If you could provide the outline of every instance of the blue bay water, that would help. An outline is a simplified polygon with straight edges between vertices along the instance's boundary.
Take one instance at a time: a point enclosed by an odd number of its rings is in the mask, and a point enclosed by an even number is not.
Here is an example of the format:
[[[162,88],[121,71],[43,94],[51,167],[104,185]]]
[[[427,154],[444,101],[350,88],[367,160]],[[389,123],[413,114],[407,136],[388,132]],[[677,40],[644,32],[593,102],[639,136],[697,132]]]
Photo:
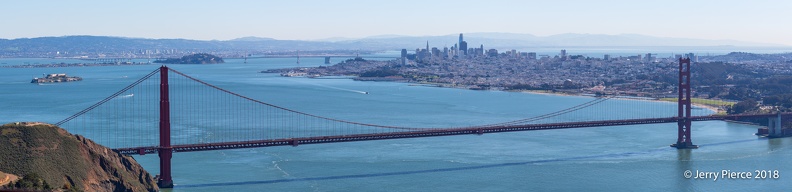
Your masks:
[[[691,150],[677,150],[668,146],[676,140],[676,127],[675,123],[487,134],[310,145],[199,152],[175,153],[173,159],[174,191],[495,191],[545,191],[549,190],[606,191],[773,190],[786,186],[792,166],[784,164],[792,155],[790,138],[766,139],[754,137],[756,126],[713,121],[693,123],[693,141],[702,148]],[[388,82],[361,82],[344,79],[285,78],[274,74],[256,73],[261,70],[296,66],[296,58],[249,59],[248,64],[232,59],[221,65],[170,65],[174,69],[243,95],[277,105],[322,116],[362,122],[389,125],[439,127],[466,126],[507,121],[549,113],[592,100],[588,97],[547,95],[496,91],[478,91],[418,86]],[[57,122],[108,96],[153,70],[160,65],[142,66],[0,69],[0,122],[31,121]],[[596,119],[602,117],[637,117],[673,114],[676,106],[672,103],[625,100],[608,101],[625,107],[597,108],[604,111],[581,111],[555,118],[561,121]],[[730,170],[734,171],[779,170],[780,179],[751,179],[745,180],[723,179],[684,179],[683,174],[686,170],[713,171]],[[64,73],[84,77],[82,82],[39,85],[29,83],[30,79],[45,73]],[[157,155],[134,156],[152,175],[159,172]],[[321,66],[324,58],[301,58],[301,66]],[[659,109],[651,111],[635,109],[647,107]],[[706,114],[707,110],[699,109],[695,113]],[[111,145],[113,141],[96,141]],[[3,63],[14,63],[0,58]]]

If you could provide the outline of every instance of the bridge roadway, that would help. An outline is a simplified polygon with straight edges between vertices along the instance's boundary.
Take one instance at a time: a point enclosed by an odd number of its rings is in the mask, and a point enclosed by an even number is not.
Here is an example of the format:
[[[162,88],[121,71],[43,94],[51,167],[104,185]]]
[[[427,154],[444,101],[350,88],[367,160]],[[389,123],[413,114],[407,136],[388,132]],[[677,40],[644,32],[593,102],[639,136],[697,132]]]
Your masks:
[[[669,123],[678,122],[678,117],[667,117],[665,118],[651,118],[639,119],[595,121],[541,124],[514,125],[504,126],[476,127],[433,129],[419,129],[412,131],[384,133],[342,135],[276,139],[232,142],[208,143],[194,144],[172,145],[173,152],[185,152],[218,150],[263,147],[280,146],[295,146],[303,144],[314,144],[344,142],[393,139],[427,137],[474,134],[495,133],[502,132],[525,131],[560,129],[629,125],[648,124]],[[774,117],[778,114],[760,114],[756,115],[726,115],[696,116],[690,117],[694,121],[729,120],[761,118],[767,118]],[[157,153],[160,147],[156,146],[149,146],[145,147],[121,148],[112,149],[122,154],[132,155],[137,154],[141,155]],[[792,112],[781,113],[782,116],[792,116]]]

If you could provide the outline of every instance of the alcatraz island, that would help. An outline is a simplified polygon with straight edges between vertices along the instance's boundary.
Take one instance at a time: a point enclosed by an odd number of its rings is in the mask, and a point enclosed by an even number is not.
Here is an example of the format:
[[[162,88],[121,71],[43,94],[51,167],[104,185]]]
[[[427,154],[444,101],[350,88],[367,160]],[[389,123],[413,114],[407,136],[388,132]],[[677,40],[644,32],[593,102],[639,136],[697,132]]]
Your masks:
[[[81,77],[73,76],[68,76],[65,74],[47,74],[49,75],[45,75],[41,78],[35,78],[30,82],[33,83],[57,83],[64,82],[81,81],[82,79]]]

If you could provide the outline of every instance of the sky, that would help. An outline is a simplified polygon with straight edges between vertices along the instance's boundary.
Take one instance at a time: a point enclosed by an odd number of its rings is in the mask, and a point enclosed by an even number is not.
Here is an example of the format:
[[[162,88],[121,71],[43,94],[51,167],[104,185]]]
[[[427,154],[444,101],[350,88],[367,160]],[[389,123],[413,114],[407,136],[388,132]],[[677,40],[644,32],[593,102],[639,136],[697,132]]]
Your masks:
[[[529,34],[544,36],[568,33],[595,34],[639,34],[652,36],[720,40],[736,40],[750,42],[792,45],[792,1],[746,0],[675,0],[653,1],[615,0],[555,0],[551,1],[509,0],[484,1],[408,0],[377,1],[365,0],[292,0],[252,1],[234,0],[221,1],[187,0],[160,1],[146,0],[124,1],[52,1],[27,0],[23,1],[4,1],[0,7],[0,38],[8,39],[50,36],[87,35],[147,38],[177,38],[203,40],[227,40],[242,37],[253,36],[289,40],[312,40],[342,37],[347,39],[390,34],[414,36],[444,35],[475,32],[500,32]]]

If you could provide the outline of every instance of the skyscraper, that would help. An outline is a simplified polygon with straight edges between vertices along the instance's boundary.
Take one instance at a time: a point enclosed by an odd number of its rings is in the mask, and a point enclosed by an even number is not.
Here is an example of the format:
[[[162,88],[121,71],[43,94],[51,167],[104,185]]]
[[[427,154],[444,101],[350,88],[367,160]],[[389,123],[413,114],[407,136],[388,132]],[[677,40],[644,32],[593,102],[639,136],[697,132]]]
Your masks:
[[[406,65],[407,50],[406,49],[402,49],[401,52],[401,63],[402,65]]]
[[[427,40],[426,46],[426,50],[429,51],[430,49],[429,48],[429,44]]]
[[[459,49],[458,44],[455,44],[452,49],[454,53],[455,56],[458,56],[459,54]]]
[[[527,55],[528,59],[534,60],[537,59],[537,54],[534,52],[529,52]]]
[[[459,38],[458,45],[459,45],[456,50],[457,50],[457,55],[463,55],[464,50],[465,52],[466,46],[464,47],[462,47],[463,39],[463,34],[461,33],[459,34]]]
[[[460,50],[460,55],[467,55],[468,48],[467,43],[466,41],[462,41],[460,44],[459,48]]]
[[[463,41],[463,35],[461,32],[459,35],[459,40],[458,44],[461,45]]]

